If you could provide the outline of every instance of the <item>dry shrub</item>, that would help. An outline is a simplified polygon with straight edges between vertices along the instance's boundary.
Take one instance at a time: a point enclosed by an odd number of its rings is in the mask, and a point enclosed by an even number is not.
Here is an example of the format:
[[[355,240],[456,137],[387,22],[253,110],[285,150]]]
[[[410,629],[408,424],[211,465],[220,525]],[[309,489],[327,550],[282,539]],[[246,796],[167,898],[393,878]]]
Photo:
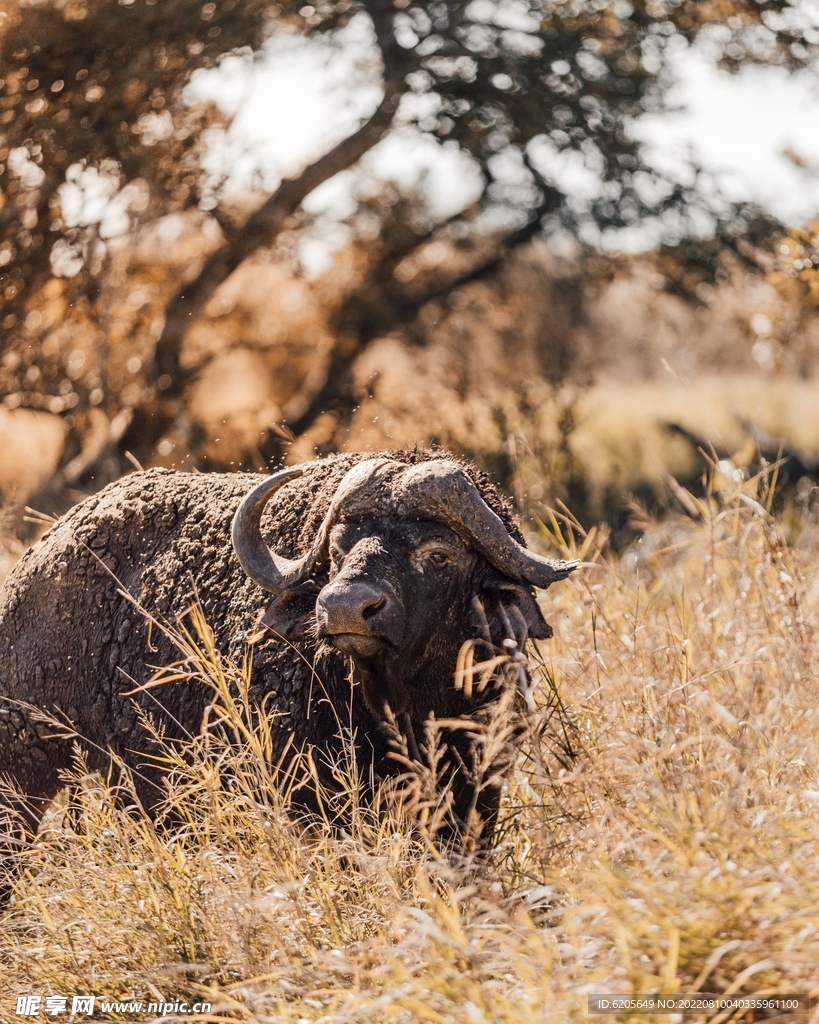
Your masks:
[[[815,639],[819,604],[813,555],[789,550],[776,523],[752,497],[702,501],[702,522],[672,521],[653,528],[617,562],[598,558],[599,536],[563,547],[587,561],[578,579],[549,591],[548,614],[557,635],[542,651],[534,716],[508,780],[496,841],[491,851],[471,857],[431,841],[387,792],[367,807],[351,767],[337,766],[347,818],[344,828],[294,822],[286,817],[288,751],[272,751],[266,724],[246,712],[247,668],[220,663],[207,633],[180,635],[184,670],[208,679],[220,728],[194,740],[184,754],[168,749],[168,821],[155,825],[119,804],[78,765],[70,808],[55,810],[30,850],[0,937],[0,1007],[11,1018],[15,997],[26,992],[209,999],[212,1021],[504,1021],[585,1019],[587,992],[676,991],[819,992],[819,799]]]
[[[708,467],[695,445],[669,431],[668,424],[680,424],[707,444],[732,454],[735,465],[743,468],[758,457],[755,431],[783,440],[784,448],[804,453],[809,462],[819,450],[819,406],[816,401],[816,380],[746,374],[681,376],[672,370],[655,379],[622,383],[610,378],[582,388],[571,385],[552,386],[533,375],[528,382],[511,386],[498,354],[489,344],[474,346],[462,387],[458,384],[459,360],[443,341],[424,349],[405,349],[396,338],[379,341],[360,362],[372,376],[371,392],[358,408],[342,447],[348,450],[374,450],[433,442],[473,459],[516,495],[520,512],[540,517],[561,499],[588,525],[601,519],[622,525],[625,494],[636,491],[655,508],[679,507],[668,489],[669,475],[694,487]],[[294,464],[310,455],[307,440],[318,436],[314,434],[295,443],[287,459]]]

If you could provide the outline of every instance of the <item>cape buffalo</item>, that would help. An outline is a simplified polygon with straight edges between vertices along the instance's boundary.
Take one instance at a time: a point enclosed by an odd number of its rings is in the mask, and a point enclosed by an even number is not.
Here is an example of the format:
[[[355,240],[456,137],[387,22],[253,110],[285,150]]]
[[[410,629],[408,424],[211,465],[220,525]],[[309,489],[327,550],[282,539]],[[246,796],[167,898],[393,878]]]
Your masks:
[[[265,634],[252,643],[252,701],[274,715],[273,732],[283,746],[291,735],[296,747],[313,747],[317,764],[330,765],[343,749],[342,730],[352,737],[364,780],[390,771],[390,720],[395,722],[416,755],[430,714],[448,720],[473,715],[497,694],[454,685],[453,677],[461,645],[473,637],[522,649],[528,637],[550,637],[533,592],[567,576],[577,563],[546,559],[526,549],[509,505],[480,472],[439,452],[415,450],[377,455],[345,454],[283,470],[266,479],[248,474],[192,474],[156,469],[129,475],[78,505],[56,523],[13,569],[0,592],[0,773],[27,796],[25,814],[31,828],[60,787],[60,771],[70,766],[72,741],[30,714],[29,705],[63,717],[87,742],[90,768],[107,771],[111,751],[134,769],[139,798],[150,811],[163,794],[161,772],[145,759],[155,748],[138,711],[152,715],[171,740],[198,732],[212,693],[204,684],[183,680],[135,692],[157,668],[180,658],[170,639],[149,620],[172,622],[198,600],[223,654],[240,661],[262,620]],[[453,729],[451,740],[455,821],[476,811],[490,823],[497,805],[498,785],[477,791],[469,776],[469,731]],[[300,797],[309,806],[309,786]]]

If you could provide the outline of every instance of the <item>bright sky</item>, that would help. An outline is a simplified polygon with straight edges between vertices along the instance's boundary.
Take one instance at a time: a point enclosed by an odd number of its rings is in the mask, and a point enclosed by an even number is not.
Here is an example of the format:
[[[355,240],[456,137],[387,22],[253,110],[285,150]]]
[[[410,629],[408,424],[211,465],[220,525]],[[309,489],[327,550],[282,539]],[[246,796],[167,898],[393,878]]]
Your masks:
[[[368,18],[359,15],[336,35],[335,45],[323,37],[308,41],[292,37],[273,39],[260,62],[236,56],[224,60],[217,71],[197,72],[188,93],[193,98],[209,99],[234,117],[229,130],[213,139],[207,166],[216,177],[227,176],[229,186],[243,188],[254,181],[268,189],[275,188],[283,176],[294,174],[307,162],[317,158],[350,133],[374,110],[381,97],[380,76],[374,57],[374,39]],[[420,185],[434,214],[447,217],[477,195],[480,185],[477,173],[457,149],[441,148],[427,138],[399,131],[394,132],[364,158],[365,171],[377,179],[390,178],[405,186]],[[341,174],[313,194],[305,205],[313,211],[327,208],[340,217],[349,209],[349,181]]]
[[[718,173],[722,187],[728,199],[756,200],[785,221],[796,225],[819,215],[819,77],[807,71],[794,76],[778,68],[748,67],[735,76],[719,70],[709,61],[689,49],[678,58],[674,67],[678,82],[669,95],[670,105],[684,108],[678,113],[644,116],[637,128],[638,136],[645,141],[650,158],[658,167],[669,167],[691,147],[706,168]],[[796,154],[814,170],[801,170],[785,156],[786,150]]]
[[[642,117],[633,130],[645,143],[650,160],[665,169],[674,169],[689,150],[716,176],[728,198],[756,200],[788,223],[799,224],[819,216],[819,78],[806,72],[793,77],[776,68],[749,68],[734,76],[718,70],[702,52],[687,50],[677,56],[674,70],[677,82],[668,98],[680,112]],[[262,59],[229,57],[217,71],[197,73],[189,95],[213,100],[234,117],[228,132],[213,139],[207,166],[216,178],[227,178],[231,187],[244,188],[254,181],[268,189],[347,135],[375,106],[379,98],[378,75],[372,56],[372,38],[368,20],[359,15],[341,32],[334,44],[324,39],[309,42],[292,37],[273,40]],[[364,173],[419,187],[436,215],[452,214],[475,198],[480,185],[475,169],[456,150],[443,148],[404,129],[393,133],[364,158]],[[305,203],[312,212],[327,212],[327,224],[351,211],[350,173],[324,184]],[[588,194],[596,188],[588,172],[572,163],[551,162],[561,185]],[[316,272],[344,238],[326,227],[327,238],[313,251]],[[783,153],[793,151],[815,170],[798,169]],[[623,240],[628,248],[643,247],[647,240],[634,237]]]

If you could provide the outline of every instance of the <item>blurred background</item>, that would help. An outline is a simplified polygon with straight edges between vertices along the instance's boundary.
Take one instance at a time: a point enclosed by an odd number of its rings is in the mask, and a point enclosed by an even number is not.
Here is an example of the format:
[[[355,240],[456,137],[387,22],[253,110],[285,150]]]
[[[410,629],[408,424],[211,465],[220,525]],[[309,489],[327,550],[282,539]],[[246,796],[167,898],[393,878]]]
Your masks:
[[[209,471],[266,469],[340,450],[442,444],[484,466],[534,521],[567,506],[582,525],[607,521],[619,546],[665,511],[698,515],[689,493],[774,466],[780,503],[800,533],[819,480],[819,222],[819,102],[815,64],[819,48],[819,6],[812,0],[322,0],[317,5],[264,0],[0,0],[0,577],[50,518],[126,472],[154,465]]]

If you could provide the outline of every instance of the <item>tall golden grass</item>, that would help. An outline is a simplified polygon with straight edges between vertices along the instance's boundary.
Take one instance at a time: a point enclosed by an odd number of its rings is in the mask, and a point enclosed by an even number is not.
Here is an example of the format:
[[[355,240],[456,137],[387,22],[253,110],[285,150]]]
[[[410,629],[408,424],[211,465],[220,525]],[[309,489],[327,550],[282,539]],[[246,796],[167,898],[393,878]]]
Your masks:
[[[466,856],[435,844],[386,793],[373,809],[360,802],[354,771],[338,766],[348,806],[345,829],[288,820],[286,791],[265,723],[252,720],[245,705],[247,668],[221,662],[205,624],[180,635],[181,662],[211,688],[222,729],[193,740],[186,752],[167,749],[169,825],[154,824],[128,803],[127,786],[118,800],[77,761],[72,796],[49,814],[33,846],[20,857],[24,868],[0,931],[0,1016],[11,1021],[21,993],[211,1001],[210,1013],[170,1019],[263,1022],[509,1022],[583,1020],[589,992],[819,993],[819,656],[819,590],[815,553],[789,548],[776,521],[754,496],[739,493],[700,502],[701,522],[673,519],[648,527],[642,541],[617,560],[600,551],[601,533],[577,537],[554,518],[541,530],[586,564],[577,578],[553,588],[544,601],[556,637],[541,649],[535,713],[509,776],[496,842],[485,856]]]

